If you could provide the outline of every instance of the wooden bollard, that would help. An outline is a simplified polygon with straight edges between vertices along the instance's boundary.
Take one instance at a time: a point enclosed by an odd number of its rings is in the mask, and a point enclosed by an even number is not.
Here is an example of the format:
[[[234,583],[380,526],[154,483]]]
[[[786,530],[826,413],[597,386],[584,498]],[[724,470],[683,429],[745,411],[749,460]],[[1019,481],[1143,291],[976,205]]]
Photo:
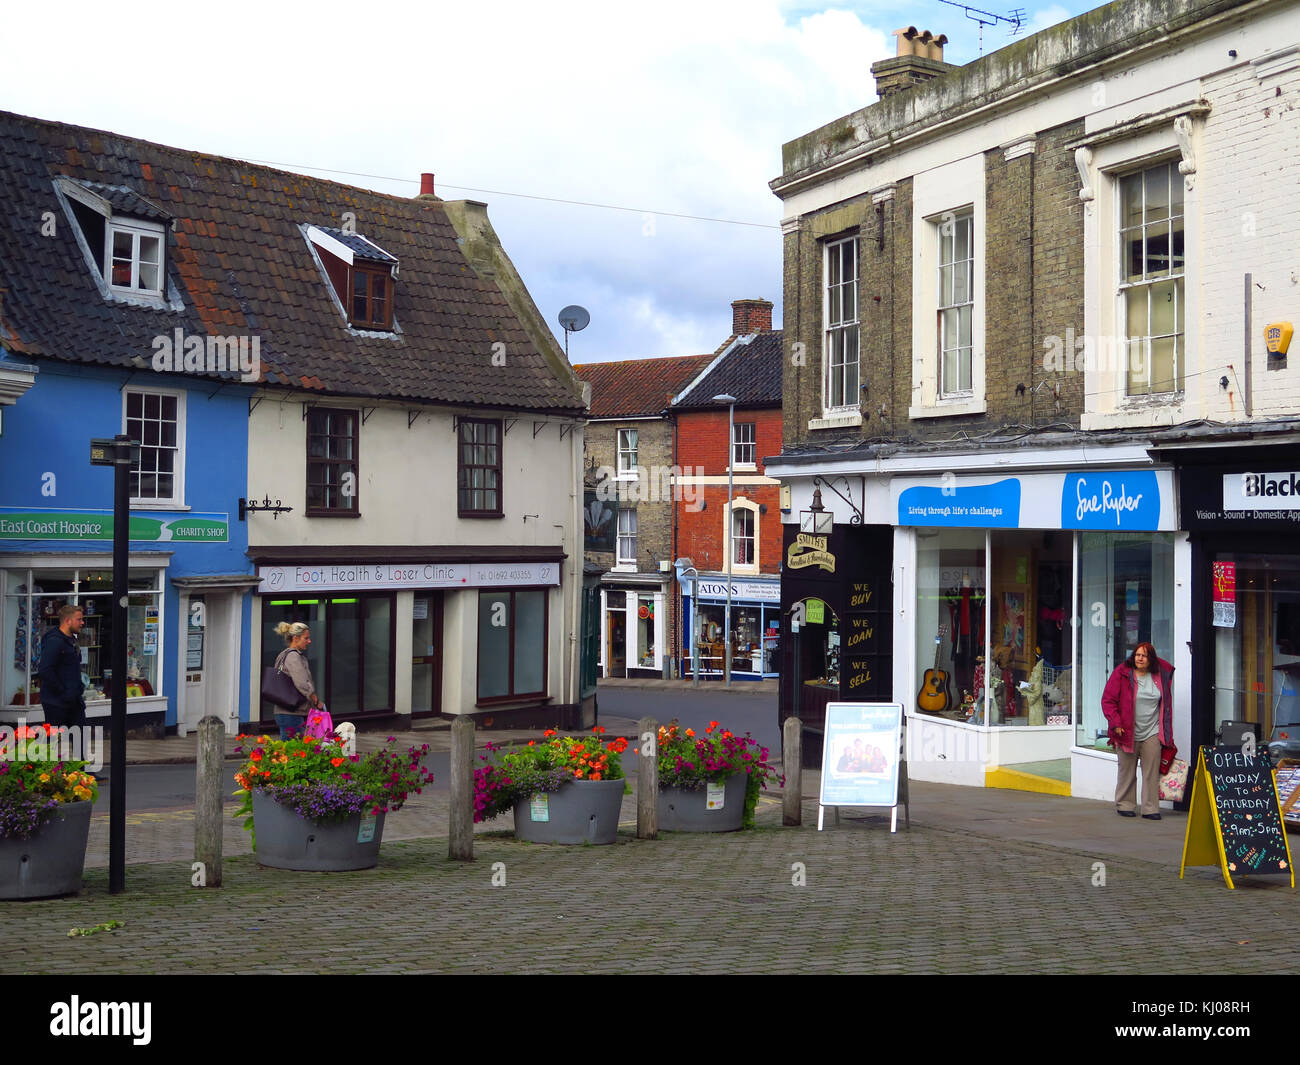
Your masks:
[[[461,716],[452,722],[449,782],[450,795],[449,822],[449,859],[467,861],[473,860],[474,790],[474,770],[475,728],[473,720],[468,716]]]
[[[802,721],[796,715],[786,719],[783,726],[783,742],[782,759],[785,778],[782,823],[786,826],[798,826],[802,824],[802,790],[801,786],[802,758]]]
[[[224,724],[220,718],[209,714],[200,721],[197,728],[198,743],[196,768],[194,866],[191,884],[201,887],[219,887],[222,883],[223,821],[222,815],[223,769],[226,733]]]
[[[656,719],[644,718],[638,721],[637,736],[633,741],[638,747],[637,827],[637,838],[650,840],[657,839],[658,825],[658,725]]]

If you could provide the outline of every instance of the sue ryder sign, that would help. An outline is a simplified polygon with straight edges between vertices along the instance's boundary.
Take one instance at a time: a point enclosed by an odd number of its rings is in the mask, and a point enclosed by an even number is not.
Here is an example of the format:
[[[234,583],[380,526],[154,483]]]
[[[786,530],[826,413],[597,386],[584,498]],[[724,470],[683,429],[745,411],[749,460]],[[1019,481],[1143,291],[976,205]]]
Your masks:
[[[290,566],[258,566],[259,593],[386,588],[404,589],[492,587],[555,586],[560,583],[560,565],[555,562],[501,563],[377,563],[309,564]]]
[[[899,526],[1067,529],[1110,531],[1155,531],[1175,528],[1171,470],[1129,470],[1031,474],[999,478],[948,475],[938,478],[894,478],[890,484]]]

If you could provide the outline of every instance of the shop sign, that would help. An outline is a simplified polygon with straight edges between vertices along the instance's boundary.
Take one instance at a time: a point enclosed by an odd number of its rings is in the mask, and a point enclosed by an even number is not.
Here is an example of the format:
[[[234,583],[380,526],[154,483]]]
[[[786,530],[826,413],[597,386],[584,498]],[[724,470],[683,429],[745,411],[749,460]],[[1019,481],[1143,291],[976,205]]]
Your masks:
[[[780,589],[779,582],[731,581],[731,599],[742,600],[779,603],[780,599]],[[728,585],[726,581],[700,579],[699,584],[699,599],[726,599],[728,595]],[[683,588],[690,592],[692,582],[688,579]]]
[[[835,572],[835,556],[827,550],[828,536],[805,533],[797,533],[795,542],[790,545],[787,554],[787,566],[793,569],[799,569],[817,565],[829,572]]]
[[[825,605],[824,601],[816,598],[811,598],[806,601],[805,614],[805,619],[808,624],[820,625],[825,623]]]
[[[1249,510],[1254,511],[1300,511],[1300,472],[1294,471],[1278,472],[1247,472],[1223,474],[1223,502],[1225,511]]]
[[[554,562],[474,563],[466,564],[420,563],[308,564],[296,566],[259,566],[257,572],[261,582],[258,589],[261,593],[385,588],[440,588],[556,586],[560,583],[560,566]]]
[[[900,704],[853,702],[832,702],[827,705],[823,746],[823,768],[819,800],[821,806],[858,806],[893,807],[897,801],[901,742],[902,708]]]
[[[899,526],[936,527],[1068,529],[1115,531],[1151,531],[1174,528],[1172,474],[1169,470],[1099,470],[1062,473],[1041,473],[991,480],[947,474],[918,484],[915,479],[894,478],[891,487],[896,503]]]
[[[899,525],[918,526],[1000,528],[1017,528],[1020,520],[1021,483],[1017,477],[986,484],[959,484],[954,481],[937,485],[918,485],[902,490],[898,502]]]
[[[0,506],[0,540],[52,540],[80,542],[113,540],[114,514],[109,510],[36,510]],[[146,512],[131,512],[129,519],[129,540],[144,542],[183,542],[224,543],[228,541],[228,514],[187,512],[177,517]]]
[[[1235,611],[1235,562],[1212,562],[1213,614],[1213,626],[1229,628],[1235,627],[1236,618]]]

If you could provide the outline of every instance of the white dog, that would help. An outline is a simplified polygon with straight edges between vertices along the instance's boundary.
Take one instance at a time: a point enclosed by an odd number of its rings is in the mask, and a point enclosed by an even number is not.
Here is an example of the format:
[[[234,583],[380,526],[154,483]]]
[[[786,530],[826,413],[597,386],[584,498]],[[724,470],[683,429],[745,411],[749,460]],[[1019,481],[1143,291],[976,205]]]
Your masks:
[[[335,726],[335,733],[340,739],[344,753],[349,756],[356,754],[356,726],[348,721]]]

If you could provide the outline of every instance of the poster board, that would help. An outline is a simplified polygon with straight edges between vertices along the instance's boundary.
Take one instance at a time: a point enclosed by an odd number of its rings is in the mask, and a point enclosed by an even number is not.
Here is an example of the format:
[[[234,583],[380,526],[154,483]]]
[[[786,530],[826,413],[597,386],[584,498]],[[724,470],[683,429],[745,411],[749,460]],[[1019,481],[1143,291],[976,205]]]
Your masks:
[[[830,702],[826,707],[819,800],[818,831],[822,829],[825,809],[843,807],[882,807],[892,810],[891,832],[896,831],[901,777],[903,792],[902,803],[907,803],[905,765],[902,759],[902,705],[898,703]]]
[[[1188,866],[1219,865],[1229,888],[1235,888],[1234,877],[1263,875],[1286,876],[1294,889],[1294,872],[1281,814],[1275,777],[1266,756],[1247,755],[1241,746],[1216,746],[1199,748],[1190,802],[1180,879]]]

